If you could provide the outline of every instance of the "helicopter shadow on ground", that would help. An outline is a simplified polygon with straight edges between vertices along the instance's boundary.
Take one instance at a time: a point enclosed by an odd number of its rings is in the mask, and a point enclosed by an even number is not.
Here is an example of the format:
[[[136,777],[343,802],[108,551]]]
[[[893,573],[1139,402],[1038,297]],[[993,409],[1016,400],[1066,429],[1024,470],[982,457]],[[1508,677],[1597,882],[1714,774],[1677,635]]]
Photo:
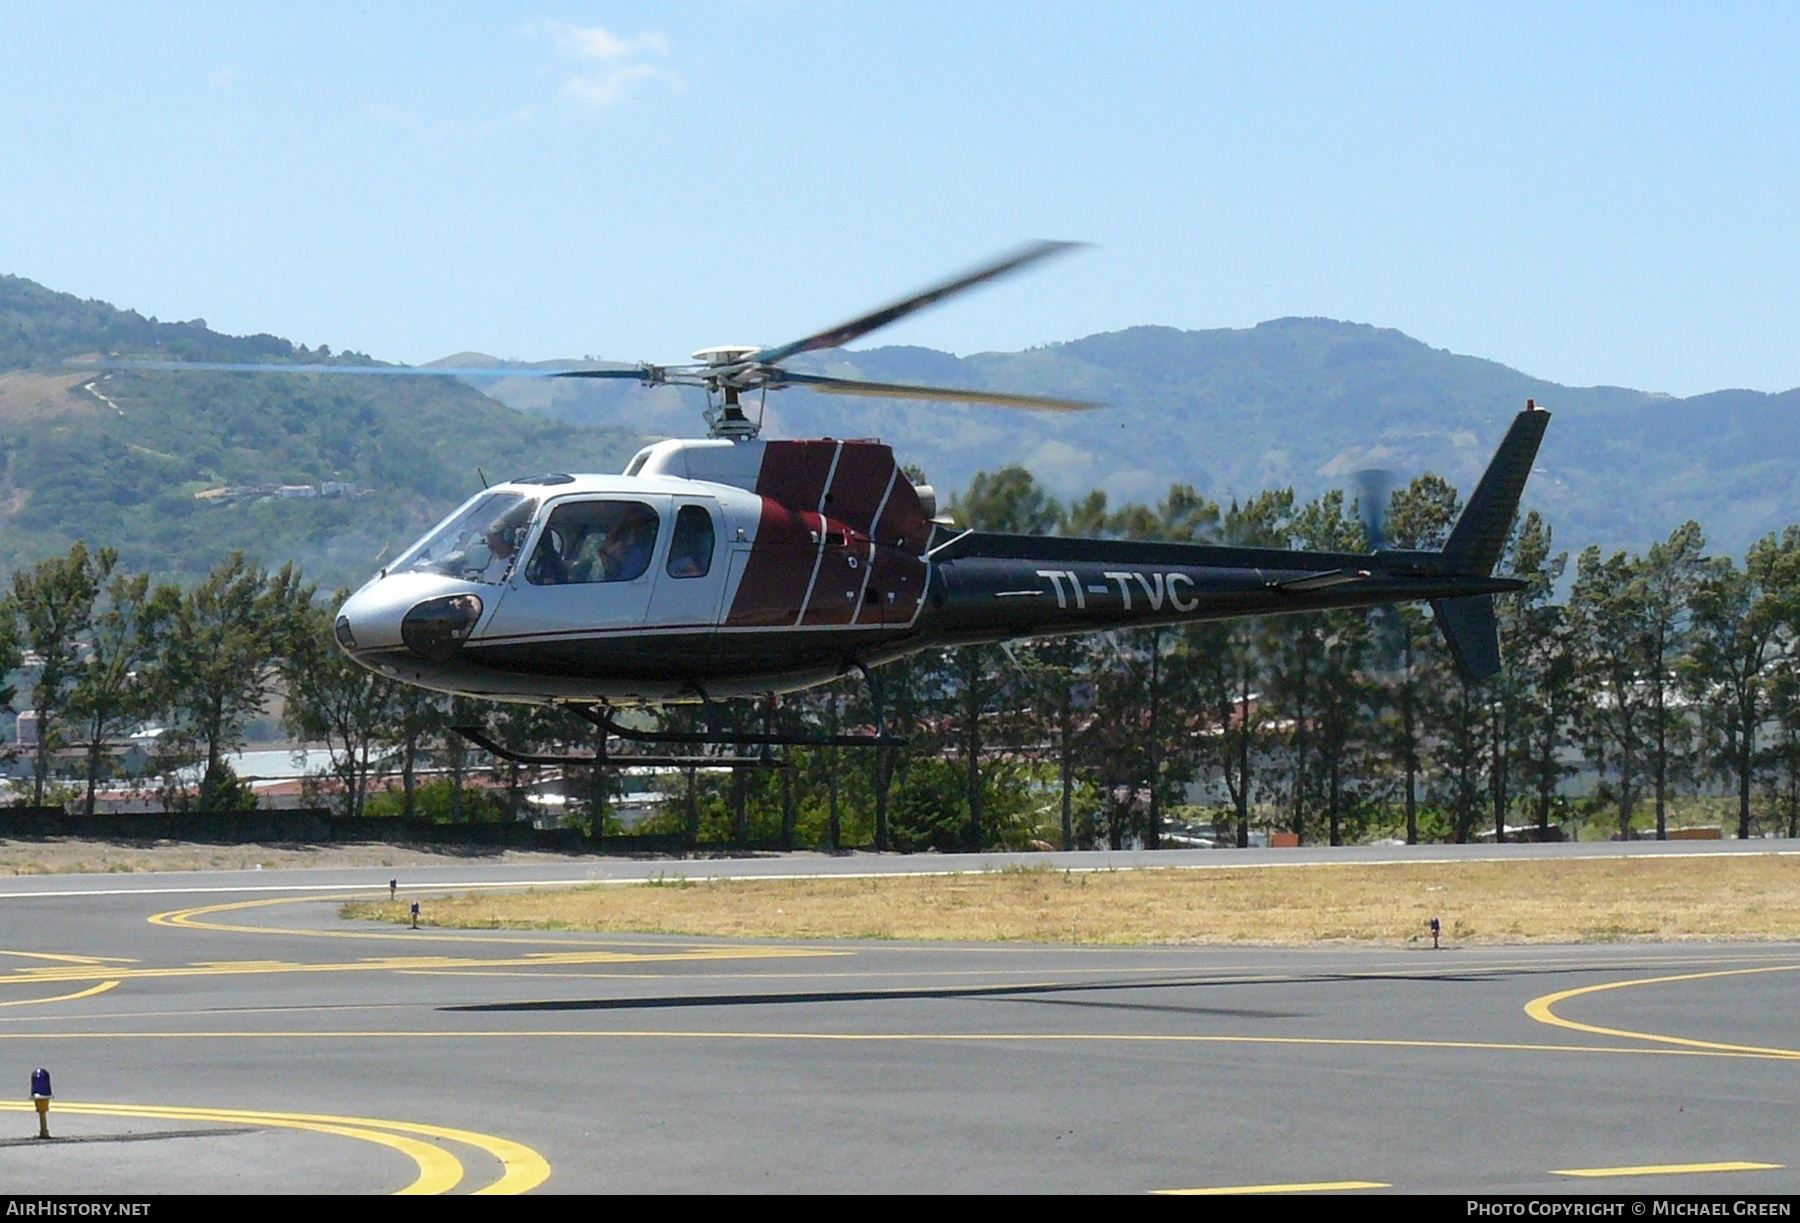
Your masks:
[[[561,999],[450,1005],[438,1010],[461,1013],[506,1013],[612,1011],[785,1005],[842,1002],[975,999],[1009,999],[1031,1003],[1253,1019],[1295,1019],[1312,1017],[1310,1012],[1108,1000],[1105,995],[1152,990],[1197,990],[1252,985],[1324,986],[1395,981],[1426,984],[1488,984],[1505,980],[1592,973],[1608,966],[1597,964],[1535,967],[1472,968],[1425,972],[1337,972],[1266,975],[1243,979],[1183,977],[974,986],[941,986],[717,994],[688,994],[617,998]]]

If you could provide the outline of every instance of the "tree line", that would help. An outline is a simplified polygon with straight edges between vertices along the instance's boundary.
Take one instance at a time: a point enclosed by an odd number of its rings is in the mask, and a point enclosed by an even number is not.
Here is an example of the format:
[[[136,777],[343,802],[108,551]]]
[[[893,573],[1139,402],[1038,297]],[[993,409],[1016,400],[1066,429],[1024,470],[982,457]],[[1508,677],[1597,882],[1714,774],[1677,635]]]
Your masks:
[[[880,669],[883,725],[908,745],[875,749],[792,748],[781,770],[692,769],[661,778],[661,807],[641,828],[710,843],[899,849],[1161,844],[1172,828],[1245,846],[1255,830],[1338,844],[1389,834],[1410,843],[1531,829],[1543,837],[1572,813],[1564,783],[1579,770],[1590,776],[1579,812],[1605,818],[1622,835],[1667,834],[1672,807],[1701,794],[1731,797],[1737,835],[1800,830],[1800,527],[1765,536],[1741,559],[1707,555],[1701,527],[1690,521],[1644,552],[1557,551],[1547,519],[1533,510],[1514,525],[1501,566],[1525,588],[1498,601],[1505,670],[1483,685],[1463,681],[1423,607],[1328,611],[925,652]],[[38,738],[28,746],[34,804],[52,792],[56,762],[78,758],[82,803],[90,814],[123,736],[146,722],[161,726],[147,771],[171,808],[219,812],[255,805],[229,759],[272,706],[289,736],[329,748],[330,774],[311,781],[317,797],[351,815],[392,814],[450,820],[515,818],[539,771],[487,758],[450,729],[482,721],[502,740],[539,751],[592,752],[595,728],[561,709],[443,698],[369,672],[338,650],[331,632],[337,597],[322,597],[291,564],[271,571],[236,553],[187,589],[120,571],[115,552],[76,544],[67,554],[15,572],[0,607],[0,677],[0,697],[33,712]],[[1288,489],[1222,505],[1181,484],[1156,503],[1113,505],[1102,491],[1063,505],[1019,467],[979,473],[949,509],[961,524],[990,530],[1354,551],[1366,546],[1363,519],[1339,491],[1303,503]],[[728,728],[837,732],[876,724],[867,685],[847,680],[763,706],[726,706]],[[1453,486],[1427,475],[1392,493],[1385,518],[1393,547],[1440,547],[1461,508]],[[622,782],[612,772],[573,769],[564,780],[570,818],[597,835],[611,829]],[[698,729],[699,710],[674,706],[651,719],[662,729]]]

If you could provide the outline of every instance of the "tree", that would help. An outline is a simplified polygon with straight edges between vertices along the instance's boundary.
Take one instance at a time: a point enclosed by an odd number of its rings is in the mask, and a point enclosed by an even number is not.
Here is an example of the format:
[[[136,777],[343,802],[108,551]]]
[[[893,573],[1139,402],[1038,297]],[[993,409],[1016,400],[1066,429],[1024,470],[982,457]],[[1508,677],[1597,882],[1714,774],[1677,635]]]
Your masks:
[[[71,721],[80,724],[86,750],[86,787],[84,812],[93,816],[97,782],[105,763],[108,743],[155,709],[157,695],[145,673],[163,647],[168,626],[180,606],[180,592],[170,585],[151,586],[149,574],[127,577],[115,573],[108,586],[103,609],[93,617],[87,652],[79,665],[68,703]]]
[[[1266,684],[1271,646],[1265,624],[1260,620],[1238,619],[1186,626],[1183,631],[1191,672],[1190,693],[1206,728],[1201,738],[1203,753],[1210,746],[1211,763],[1219,769],[1234,807],[1235,843],[1241,848],[1249,845],[1249,808],[1255,784],[1255,746],[1268,731]],[[1264,493],[1242,505],[1234,501],[1221,517],[1219,531],[1223,544],[1247,547],[1285,547],[1289,539],[1294,501],[1291,489]]]
[[[16,616],[8,598],[0,600],[0,709],[11,709],[16,690],[7,680],[19,667],[22,657],[18,637]]]
[[[1060,842],[1062,849],[1076,849],[1078,842],[1074,810],[1076,764],[1085,742],[1082,708],[1079,691],[1093,691],[1092,673],[1098,659],[1092,638],[1072,635],[1031,642],[1019,652],[1025,698],[1035,716],[1036,726],[1057,760],[1059,788]]]
[[[401,685],[362,666],[346,654],[335,641],[331,608],[313,605],[303,614],[302,628],[283,661],[282,674],[287,696],[283,720],[297,738],[325,741],[330,752],[332,773],[341,788],[344,815],[361,817],[380,747],[396,739]]]
[[[418,764],[428,751],[428,745],[443,734],[447,726],[446,713],[447,699],[437,693],[409,685],[396,685],[391,712],[400,755],[400,772],[402,787],[402,818],[411,819],[417,816]]]
[[[1523,781],[1531,793],[1540,839],[1546,838],[1556,790],[1569,770],[1560,757],[1581,694],[1577,682],[1577,649],[1566,608],[1549,601],[1566,568],[1567,552],[1552,553],[1552,529],[1535,509],[1527,514],[1512,538],[1507,562],[1512,575],[1526,582],[1528,588],[1502,603],[1500,620],[1508,689],[1515,706],[1508,723],[1518,745]]]
[[[1703,565],[1691,599],[1693,642],[1686,669],[1689,688],[1702,708],[1703,737],[1720,770],[1734,780],[1738,798],[1738,837],[1751,836],[1751,798],[1759,726],[1768,714],[1768,683],[1772,667],[1790,648],[1800,615],[1800,527],[1790,526],[1779,536],[1769,535],[1750,548],[1741,571],[1729,557],[1714,558]]]
[[[91,556],[83,543],[77,542],[66,556],[48,559],[28,570],[14,571],[10,601],[20,626],[19,639],[37,665],[31,704],[36,719],[37,739],[33,756],[33,805],[42,805],[51,756],[66,734],[59,724],[69,690],[76,678],[82,637],[91,624],[96,598],[116,565],[116,553],[107,548]]]
[[[1582,680],[1587,693],[1579,723],[1593,759],[1604,777],[1609,765],[1617,783],[1618,819],[1621,839],[1630,839],[1635,805],[1643,785],[1645,769],[1644,754],[1652,713],[1649,693],[1643,682],[1642,652],[1633,646],[1641,640],[1642,590],[1636,580],[1640,561],[1620,551],[1604,559],[1598,546],[1589,545],[1580,555],[1568,605],[1580,640]]]
[[[976,644],[956,650],[952,675],[953,703],[964,760],[967,817],[963,844],[973,852],[982,849],[988,830],[983,812],[985,789],[981,758],[984,747],[983,721],[1005,681],[996,671],[996,649]],[[959,521],[977,530],[1041,534],[1055,528],[1062,519],[1061,506],[1040,487],[1027,469],[1010,465],[994,473],[978,472],[963,495],[951,501],[950,514]]]
[[[1643,686],[1648,692],[1647,718],[1651,732],[1649,767],[1654,792],[1657,840],[1667,840],[1666,806],[1672,763],[1678,757],[1687,724],[1684,710],[1672,698],[1679,693],[1678,669],[1687,647],[1690,628],[1689,603],[1703,563],[1704,537],[1698,524],[1691,520],[1676,529],[1665,542],[1652,545],[1635,569],[1633,598],[1637,611],[1637,627],[1629,646],[1637,654]]]
[[[1323,814],[1327,835],[1340,834],[1349,794],[1344,783],[1351,753],[1357,749],[1364,697],[1360,672],[1366,661],[1369,636],[1367,615],[1360,611],[1310,611],[1281,618],[1270,687],[1278,707],[1291,726],[1289,735],[1291,830],[1305,840],[1310,814]],[[1363,525],[1347,512],[1342,493],[1334,490],[1300,508],[1291,521],[1294,541],[1303,547],[1347,552],[1366,546]]]
[[[959,522],[978,530],[1032,534],[1049,533],[1062,521],[1062,510],[1058,502],[1039,486],[1030,472],[1021,466],[1012,465],[995,472],[979,471],[971,479],[967,490],[951,500],[949,514]]]
[[[1424,762],[1424,735],[1429,724],[1433,693],[1444,691],[1449,676],[1435,630],[1419,606],[1404,605],[1376,613],[1379,648],[1393,651],[1386,701],[1390,731],[1386,741],[1401,770],[1406,844],[1418,843],[1418,785]],[[1397,549],[1440,549],[1461,510],[1457,490],[1439,477],[1427,474],[1392,495],[1387,515],[1387,534]]]
[[[157,684],[177,750],[202,768],[197,807],[205,812],[243,806],[250,798],[233,774],[225,757],[242,745],[246,724],[264,708],[277,683],[280,665],[294,652],[316,649],[317,616],[312,613],[313,588],[304,586],[292,563],[271,574],[235,552],[183,598],[171,621],[168,639],[157,665]]]

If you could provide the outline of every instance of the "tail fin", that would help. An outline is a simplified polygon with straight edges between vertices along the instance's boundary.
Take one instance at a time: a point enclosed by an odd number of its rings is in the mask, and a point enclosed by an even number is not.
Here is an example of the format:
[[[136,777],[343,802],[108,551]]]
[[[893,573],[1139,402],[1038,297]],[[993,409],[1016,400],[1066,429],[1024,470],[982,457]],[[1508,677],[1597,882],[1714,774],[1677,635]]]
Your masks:
[[[1486,577],[1492,573],[1500,558],[1550,415],[1528,400],[1526,409],[1517,416],[1461,514],[1442,552],[1456,573]],[[1502,669],[1494,595],[1477,596],[1433,601],[1432,608],[1457,668],[1468,679],[1479,683],[1494,676]]]
[[[1478,683],[1493,677],[1502,669],[1494,595],[1480,595],[1453,599],[1434,600],[1431,604],[1436,621],[1449,647],[1454,663],[1465,678]]]
[[[1528,399],[1526,410],[1518,414],[1451,532],[1442,553],[1458,573],[1483,576],[1490,575],[1500,558],[1550,415]]]

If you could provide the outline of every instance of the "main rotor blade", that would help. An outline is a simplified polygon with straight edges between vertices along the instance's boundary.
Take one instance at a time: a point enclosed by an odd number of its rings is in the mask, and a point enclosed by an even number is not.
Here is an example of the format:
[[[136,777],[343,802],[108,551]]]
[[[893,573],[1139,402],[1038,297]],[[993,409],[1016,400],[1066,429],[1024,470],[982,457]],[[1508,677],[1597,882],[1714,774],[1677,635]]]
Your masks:
[[[1015,394],[960,388],[941,388],[852,380],[782,371],[777,371],[770,385],[775,389],[788,385],[800,385],[816,392],[880,398],[968,403],[1063,412],[1092,410],[1105,405],[1093,402],[1044,396]]]
[[[669,367],[641,366],[627,369],[577,369],[551,372],[546,376],[558,378],[597,379],[629,379],[649,382],[654,381],[661,381]]]
[[[471,367],[467,368],[378,365],[335,365],[292,363],[235,363],[122,359],[89,361],[69,360],[62,363],[68,368],[134,372],[224,372],[426,377],[475,378],[527,378],[564,376],[565,371],[524,369],[504,367]],[[581,376],[618,376],[641,377],[636,369],[628,371],[603,371],[581,372]]]
[[[1046,257],[1084,244],[1064,241],[1038,241],[1023,247],[1001,258],[901,300],[801,340],[757,352],[752,359],[760,363],[773,364],[801,353],[842,346],[870,332],[962,291],[1007,274]]]

